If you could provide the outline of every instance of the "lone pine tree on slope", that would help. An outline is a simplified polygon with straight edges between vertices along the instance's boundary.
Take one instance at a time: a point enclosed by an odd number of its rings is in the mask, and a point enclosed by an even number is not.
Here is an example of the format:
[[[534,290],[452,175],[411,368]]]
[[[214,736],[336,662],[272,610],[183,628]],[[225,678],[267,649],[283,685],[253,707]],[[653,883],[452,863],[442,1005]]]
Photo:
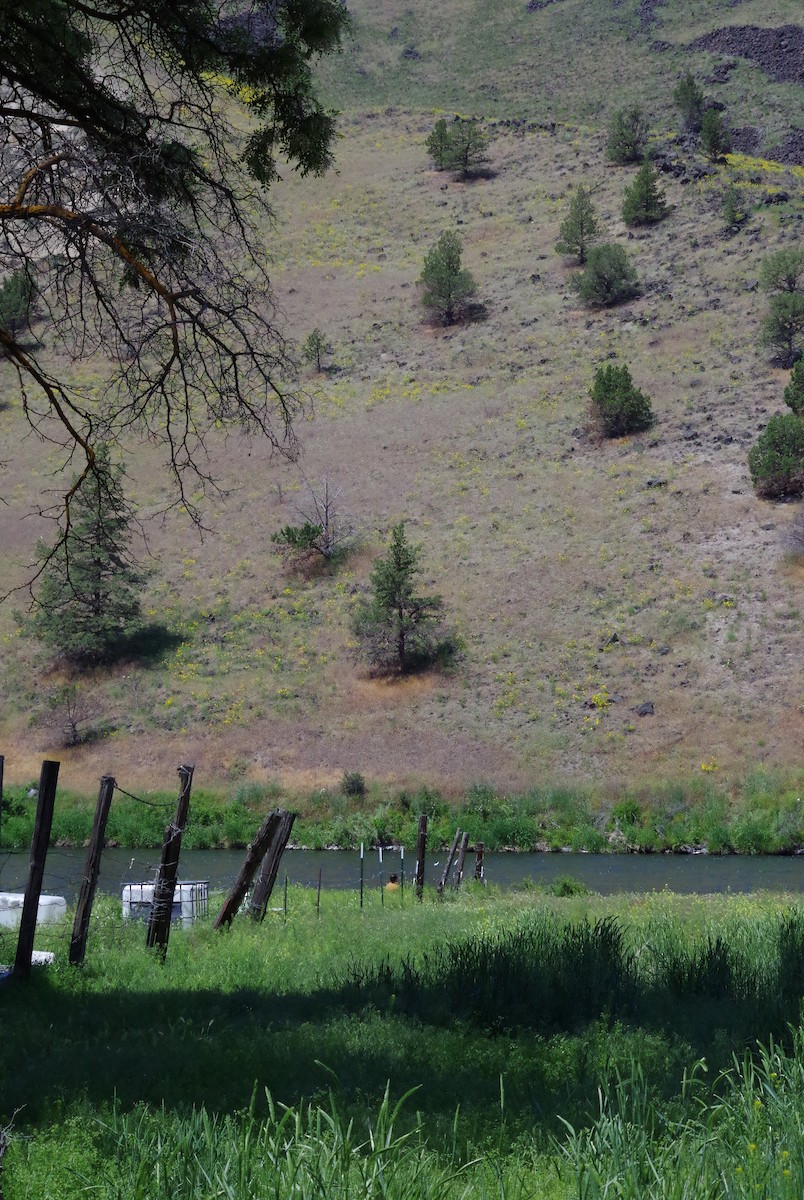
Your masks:
[[[96,451],[96,469],[81,480],[70,505],[70,521],[52,549],[40,546],[41,581],[27,631],[77,665],[112,659],[142,622],[139,593],[145,578],[130,556],[132,510],[123,493],[120,468],[111,465],[108,448],[101,444]]]

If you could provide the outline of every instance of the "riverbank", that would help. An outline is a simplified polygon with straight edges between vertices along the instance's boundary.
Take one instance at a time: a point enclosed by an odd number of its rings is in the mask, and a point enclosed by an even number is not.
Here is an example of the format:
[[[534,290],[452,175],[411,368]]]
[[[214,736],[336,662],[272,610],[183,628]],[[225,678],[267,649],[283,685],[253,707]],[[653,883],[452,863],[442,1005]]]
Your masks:
[[[735,785],[721,784],[712,772],[702,771],[701,777],[610,793],[602,789],[549,786],[518,794],[503,794],[487,783],[475,785],[458,799],[448,799],[431,789],[395,792],[352,775],[345,776],[338,788],[291,792],[276,784],[238,784],[227,793],[195,788],[183,846],[189,849],[238,848],[247,846],[267,809],[282,806],[298,813],[291,845],[314,850],[401,845],[413,849],[419,813],[428,814],[428,845],[434,849],[450,845],[457,827],[468,833],[471,845],[482,842],[487,850],[661,853],[760,854],[792,854],[804,848],[804,770],[783,773],[757,770]],[[136,848],[157,848],[176,804],[174,794],[149,791],[137,797],[119,790],[115,793],[107,828],[107,844]],[[51,836],[52,845],[81,847],[90,836],[95,797],[59,788]],[[30,846],[36,801],[36,782],[4,788],[0,847],[19,850]]]

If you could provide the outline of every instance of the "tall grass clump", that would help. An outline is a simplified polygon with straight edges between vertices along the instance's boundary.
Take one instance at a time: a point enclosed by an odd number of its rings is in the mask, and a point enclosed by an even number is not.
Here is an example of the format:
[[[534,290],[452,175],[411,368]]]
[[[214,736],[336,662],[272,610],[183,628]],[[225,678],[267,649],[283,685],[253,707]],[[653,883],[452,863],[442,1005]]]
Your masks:
[[[791,1049],[786,1052],[773,1042],[735,1058],[732,1066],[714,1082],[714,1101],[702,1078],[707,1066],[702,1062],[691,1070],[684,1084],[682,1116],[674,1116],[652,1099],[638,1063],[632,1063],[631,1072],[601,1087],[599,1114],[589,1127],[577,1129],[567,1123],[567,1137],[556,1145],[560,1171],[579,1200],[598,1200],[615,1195],[622,1200],[701,1200],[708,1197],[738,1200],[761,1196],[766,1200],[794,1200],[804,1194],[804,1035],[796,1028]]]

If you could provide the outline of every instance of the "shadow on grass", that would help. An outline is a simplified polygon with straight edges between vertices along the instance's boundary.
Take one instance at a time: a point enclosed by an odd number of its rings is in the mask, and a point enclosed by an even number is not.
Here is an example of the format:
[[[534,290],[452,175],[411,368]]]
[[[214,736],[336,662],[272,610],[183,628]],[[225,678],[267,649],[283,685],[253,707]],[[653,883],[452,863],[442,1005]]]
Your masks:
[[[144,626],[119,641],[108,661],[118,663],[122,661],[133,660],[148,662],[158,662],[178,647],[184,640],[182,636],[161,623],[155,622]]]
[[[4,1037],[0,1050],[4,1120],[23,1107],[25,1122],[44,1118],[64,1102],[82,1097],[102,1106],[116,1095],[124,1108],[141,1101],[177,1109],[203,1104],[212,1112],[246,1107],[256,1086],[258,1105],[266,1087],[284,1104],[324,1096],[334,1085],[344,1105],[359,1114],[379,1101],[389,1079],[395,1095],[419,1086],[414,1105],[446,1140],[457,1103],[480,1138],[488,1121],[499,1120],[500,1076],[504,1076],[512,1137],[538,1121],[544,1130],[557,1129],[556,1114],[580,1121],[594,1114],[598,1082],[637,1060],[655,1092],[677,1095],[685,1068],[705,1055],[713,1078],[738,1053],[771,1035],[783,1039],[798,1018],[804,979],[804,918],[793,913],[779,920],[768,959],[761,964],[719,939],[675,947],[646,970],[626,948],[618,924],[611,919],[554,930],[553,945],[519,928],[507,938],[472,937],[427,953],[415,963],[346,966],[332,986],[298,994],[273,988],[127,990],[82,972],[41,973],[25,985],[10,983],[0,993]]]

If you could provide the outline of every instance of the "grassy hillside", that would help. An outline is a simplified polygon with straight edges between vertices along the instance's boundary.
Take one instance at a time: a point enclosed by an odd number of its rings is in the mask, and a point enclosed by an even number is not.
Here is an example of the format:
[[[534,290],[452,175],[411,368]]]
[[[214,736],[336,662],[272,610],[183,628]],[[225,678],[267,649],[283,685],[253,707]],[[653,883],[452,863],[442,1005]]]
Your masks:
[[[745,155],[690,183],[665,175],[671,216],[657,227],[629,232],[620,220],[621,191],[634,172],[605,162],[605,125],[613,107],[639,100],[650,114],[657,144],[672,144],[672,86],[688,67],[702,80],[716,73],[723,56],[684,46],[724,25],[781,26],[799,15],[793,3],[618,5],[561,0],[530,14],[523,3],[370,4],[354,3],[354,40],[323,70],[326,93],[343,111],[336,172],[319,181],[288,176],[275,192],[276,225],[265,234],[284,326],[299,342],[319,326],[332,346],[325,373],[306,373],[315,413],[302,429],[304,475],[316,485],[325,475],[342,487],[341,504],[361,532],[359,547],[337,571],[289,571],[275,553],[270,534],[295,516],[304,485],[298,467],[268,458],[265,447],[233,436],[213,449],[222,494],[205,512],[211,530],[202,539],[178,512],[161,516],[168,484],[147,446],[130,446],[128,493],[140,506],[153,567],[145,608],[174,635],[161,654],[78,677],[89,742],[71,751],[60,750],[60,717],[46,703],[66,672],[20,635],[11,602],[0,607],[3,696],[0,747],[12,778],[27,779],[41,754],[59,752],[72,787],[86,786],[104,769],[139,787],[163,784],[180,758],[194,759],[204,784],[270,776],[298,789],[327,786],[347,770],[396,784],[426,782],[452,791],[484,779],[505,790],[556,779],[594,782],[612,793],[625,781],[717,773],[735,779],[756,765],[786,770],[799,764],[804,724],[804,646],[800,627],[804,560],[784,547],[797,508],[758,501],[747,478],[746,451],[781,401],[786,376],[756,346],[765,301],[754,285],[765,253],[800,242],[804,171]],[[355,661],[349,616],[392,524],[404,518],[422,552],[427,586],[441,593],[466,645],[465,660],[450,674],[430,673],[399,682],[373,679]],[[4,466],[0,530],[8,583],[24,580],[46,523],[29,515],[54,486],[60,462],[49,446],[24,435],[19,398],[4,368],[0,432]],[[571,187],[590,185],[608,238],[627,245],[642,284],[639,298],[614,310],[584,310],[569,287],[573,266],[553,251]],[[766,154],[804,124],[801,87],[769,78],[741,57],[720,82],[705,83],[735,128],[753,128]],[[426,249],[448,227],[459,230],[486,319],[443,329],[425,318],[416,284]],[[646,434],[599,445],[588,433],[588,391],[596,367],[616,355],[652,399],[658,423]],[[482,115],[492,138],[488,176],[464,183],[432,171],[424,146],[437,110]],[[733,178],[752,214],[738,233],[724,237],[720,199]],[[85,373],[102,386],[102,362]]]

